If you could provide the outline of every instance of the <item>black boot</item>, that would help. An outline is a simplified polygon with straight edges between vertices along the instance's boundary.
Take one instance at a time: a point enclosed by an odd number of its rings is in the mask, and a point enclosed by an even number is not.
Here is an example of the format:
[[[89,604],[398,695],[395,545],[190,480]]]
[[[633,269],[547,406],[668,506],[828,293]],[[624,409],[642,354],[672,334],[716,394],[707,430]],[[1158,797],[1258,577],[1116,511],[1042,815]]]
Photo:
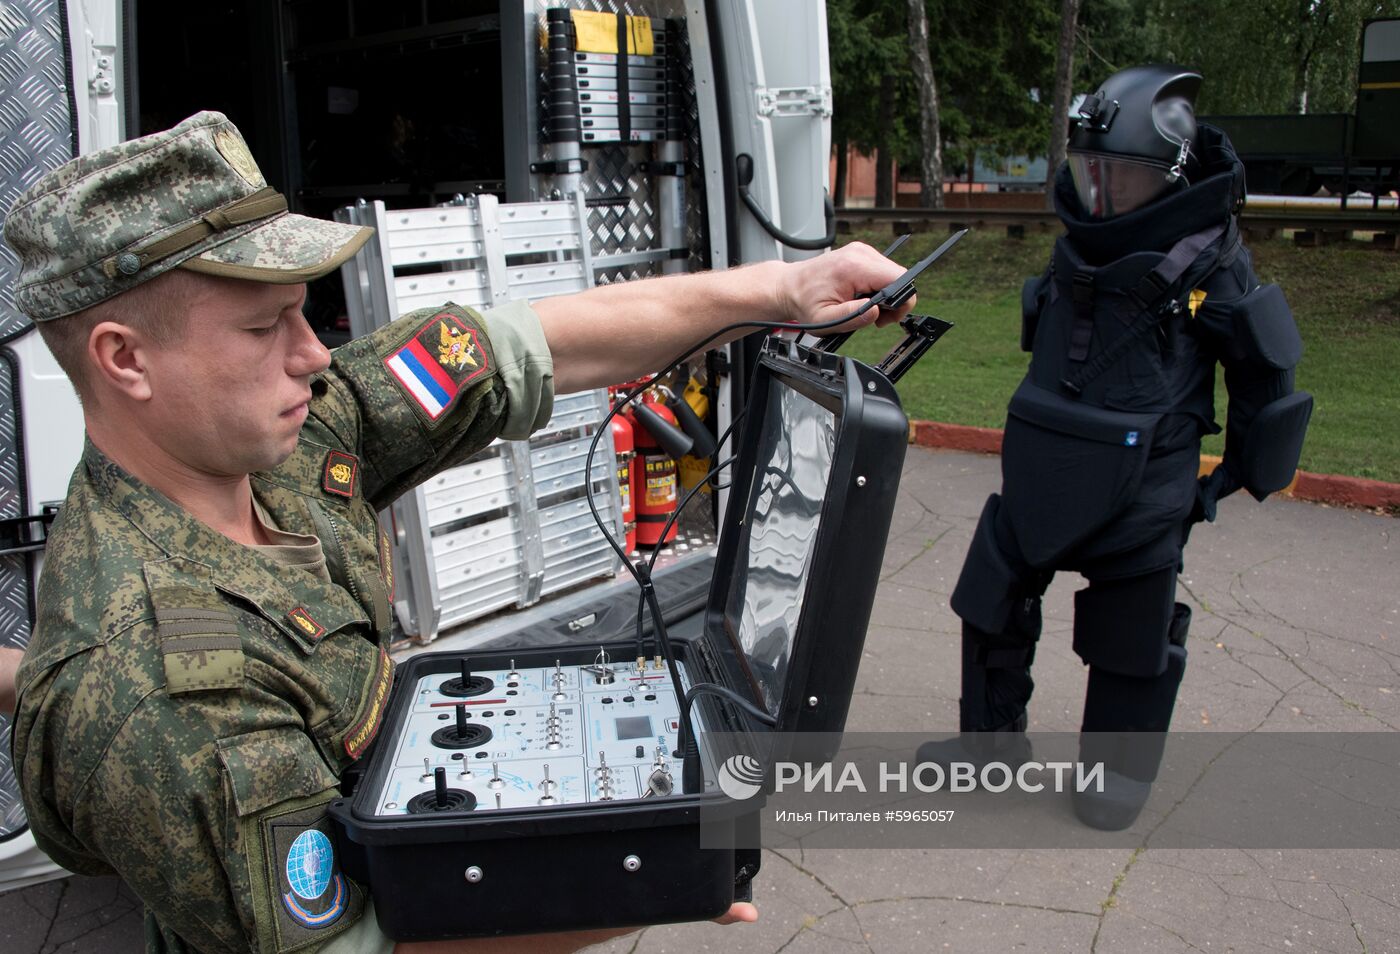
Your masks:
[[[1124,676],[1091,666],[1080,745],[1080,760],[1090,772],[1095,764],[1103,763],[1103,791],[1072,792],[1072,802],[1077,817],[1085,824],[1096,829],[1114,831],[1126,829],[1135,822],[1148,799],[1161,762],[1174,703],[1186,663],[1185,639],[1191,616],[1188,606],[1176,603],[1171,625],[1166,668],[1159,676],[1143,678]]]
[[[1034,648],[1033,642],[1016,649],[988,648],[997,641],[964,622],[962,645],[962,691],[959,703],[959,735],[955,738],[935,740],[920,745],[916,752],[917,762],[931,762],[945,767],[954,762],[970,762],[979,766],[992,762],[1003,762],[1015,768],[1031,759],[1031,745],[1025,733],[1028,723],[1027,706],[1034,687],[1030,672]]]

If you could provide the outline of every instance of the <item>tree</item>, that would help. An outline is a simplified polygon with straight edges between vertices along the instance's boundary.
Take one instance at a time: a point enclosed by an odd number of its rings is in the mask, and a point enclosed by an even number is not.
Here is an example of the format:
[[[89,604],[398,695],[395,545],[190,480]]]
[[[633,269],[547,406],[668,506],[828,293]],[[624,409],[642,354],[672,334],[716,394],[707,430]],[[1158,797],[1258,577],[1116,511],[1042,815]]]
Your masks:
[[[1056,175],[1065,158],[1069,111],[1072,90],[1075,38],[1078,22],[1080,0],[1061,0],[1061,18],[1053,90],[1048,154],[1049,160],[1045,186],[1047,205],[1053,204],[1053,187]]]
[[[907,0],[907,24],[912,72],[918,94],[918,122],[921,146],[921,207],[943,208],[943,175],[939,112],[938,90],[930,55],[928,23],[925,0]]]
[[[903,35],[902,0],[827,0],[828,42],[833,88],[832,136],[837,160],[836,202],[844,205],[846,157],[853,145],[862,154],[873,154],[890,160],[909,151],[905,117],[909,111],[904,79],[908,57]],[[886,172],[882,197],[893,205],[893,177]]]
[[[960,0],[931,0],[931,22],[938,24],[931,37],[933,60],[938,75],[945,163],[973,170],[978,154],[1002,158],[1020,154],[1039,154],[1044,148],[1050,108],[1041,92],[1050,89],[1054,53],[1055,17],[1049,0],[1029,4],[1007,0],[983,0],[975,4]]]
[[[1400,15],[1400,0],[1260,0],[1246,5],[1222,0],[1149,0],[1145,14],[1159,26],[1158,61],[1177,62],[1198,69],[1205,78],[1197,112],[1220,114],[1257,114],[1300,112],[1348,112],[1354,109],[1361,23],[1368,17]],[[1209,31],[1200,29],[1200,23],[1211,23]]]

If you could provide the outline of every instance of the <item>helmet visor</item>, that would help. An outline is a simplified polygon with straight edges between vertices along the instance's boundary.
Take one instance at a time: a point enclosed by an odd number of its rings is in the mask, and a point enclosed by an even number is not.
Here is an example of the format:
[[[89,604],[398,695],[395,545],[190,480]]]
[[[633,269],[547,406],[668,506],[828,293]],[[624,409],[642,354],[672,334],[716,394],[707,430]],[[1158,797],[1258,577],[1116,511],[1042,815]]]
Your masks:
[[[1107,219],[1135,210],[1153,201],[1169,188],[1168,170],[1164,166],[1094,153],[1069,153],[1067,160],[1078,196],[1084,209],[1092,218]]]

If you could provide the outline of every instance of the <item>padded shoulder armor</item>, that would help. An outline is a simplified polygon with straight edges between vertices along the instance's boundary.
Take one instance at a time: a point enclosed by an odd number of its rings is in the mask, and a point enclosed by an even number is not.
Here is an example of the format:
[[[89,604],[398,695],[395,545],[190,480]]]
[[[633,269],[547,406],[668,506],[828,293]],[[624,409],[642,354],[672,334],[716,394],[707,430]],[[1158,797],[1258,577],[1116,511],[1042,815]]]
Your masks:
[[[1296,366],[1302,355],[1302,341],[1294,318],[1281,289],[1275,283],[1260,286],[1242,299],[1234,309],[1236,337],[1247,360],[1254,360],[1277,370],[1287,370]]]

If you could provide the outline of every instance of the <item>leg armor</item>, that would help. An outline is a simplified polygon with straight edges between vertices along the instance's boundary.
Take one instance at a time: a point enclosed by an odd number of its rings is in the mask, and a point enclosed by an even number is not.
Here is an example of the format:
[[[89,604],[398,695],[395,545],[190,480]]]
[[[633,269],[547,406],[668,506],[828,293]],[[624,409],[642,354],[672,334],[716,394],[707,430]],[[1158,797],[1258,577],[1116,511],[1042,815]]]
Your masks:
[[[1049,583],[1052,573],[1034,570],[1025,563],[1004,518],[999,495],[990,496],[983,512],[950,603],[963,620],[962,689],[960,704],[960,732],[1025,731],[1027,705],[1034,687],[1030,670],[1041,629],[1041,597]]]
[[[1185,642],[1191,616],[1190,608],[1174,601],[1176,568],[1169,568],[1146,575],[1113,582],[1098,581],[1076,594],[1074,648],[1090,668],[1081,736],[1080,759],[1090,765],[1101,761],[1105,766],[1104,792],[1075,793],[1075,809],[1081,820],[1093,827],[1115,831],[1130,826],[1145,803],[1160,764],[1176,696],[1186,663]]]

